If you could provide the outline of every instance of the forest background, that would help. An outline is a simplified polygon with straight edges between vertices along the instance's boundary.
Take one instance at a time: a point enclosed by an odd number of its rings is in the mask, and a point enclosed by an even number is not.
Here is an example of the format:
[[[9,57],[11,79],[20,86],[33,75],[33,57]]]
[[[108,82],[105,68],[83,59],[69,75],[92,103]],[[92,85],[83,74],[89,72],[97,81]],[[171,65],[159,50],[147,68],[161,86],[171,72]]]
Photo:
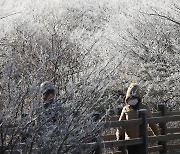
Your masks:
[[[143,102],[149,105],[153,111],[157,111],[157,104],[166,104],[169,110],[179,110],[180,104],[180,16],[180,2],[173,0],[166,1],[162,0],[157,1],[153,0],[149,1],[143,0],[103,0],[99,1],[91,0],[86,1],[74,0],[59,1],[57,0],[38,0],[34,1],[30,0],[1,0],[0,6],[0,94],[1,124],[8,123],[16,123],[23,114],[31,114],[32,106],[36,106],[40,101],[39,87],[40,83],[46,80],[52,81],[56,88],[56,96],[59,102],[69,108],[69,116],[78,110],[80,114],[78,121],[82,126],[77,125],[77,119],[73,122],[69,128],[69,132],[78,131],[76,138],[78,141],[82,142],[90,136],[96,134],[94,128],[99,130],[99,125],[92,126],[93,121],[92,116],[98,115],[99,119],[108,114],[117,114],[119,108],[124,105],[123,98],[128,87],[131,82],[135,82],[139,83],[142,89]]]

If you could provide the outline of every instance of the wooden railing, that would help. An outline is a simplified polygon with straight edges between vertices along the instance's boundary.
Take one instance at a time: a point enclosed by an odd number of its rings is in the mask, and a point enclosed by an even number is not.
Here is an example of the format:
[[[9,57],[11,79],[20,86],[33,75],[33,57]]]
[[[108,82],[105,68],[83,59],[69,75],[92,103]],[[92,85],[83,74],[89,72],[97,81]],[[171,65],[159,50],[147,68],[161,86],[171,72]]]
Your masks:
[[[107,149],[118,148],[118,149],[123,148],[130,145],[140,145],[142,153],[145,154],[158,151],[162,154],[166,154],[172,150],[176,150],[180,149],[180,141],[173,144],[168,143],[169,140],[175,140],[180,139],[180,124],[176,127],[167,127],[167,123],[169,122],[173,122],[180,121],[180,112],[178,111],[167,111],[166,106],[164,105],[160,105],[158,106],[159,110],[158,112],[153,113],[153,118],[146,118],[146,110],[139,110],[139,119],[135,119],[126,121],[127,120],[118,121],[119,117],[120,116],[116,116],[106,117],[104,122],[103,123],[103,131],[107,131],[111,129],[114,129],[114,133],[102,135],[99,143],[89,143],[82,146],[91,146],[99,144],[101,153]],[[140,138],[137,138],[129,140],[116,140],[115,132],[116,128],[121,127],[133,126],[134,125],[139,125],[140,127]],[[161,131],[161,135],[157,136],[149,136],[150,132],[151,132],[148,128],[148,124],[156,124],[154,123],[159,124],[159,126]],[[22,143],[20,143],[16,149],[20,149],[19,154],[23,154],[23,148],[27,146]],[[114,154],[123,154],[123,152],[118,150],[119,151],[114,152]],[[10,135],[13,131],[9,131]],[[151,146],[149,145],[154,144]],[[35,150],[36,152],[36,149],[32,149]],[[9,151],[11,151],[10,148]]]
[[[170,140],[175,140],[180,139],[180,125],[176,127],[172,128],[168,128],[167,125],[168,122],[173,122],[180,121],[180,112],[168,111],[165,105],[160,105],[158,106],[159,112],[153,113],[153,118],[147,118],[147,112],[145,109],[139,110],[139,119],[135,119],[126,121],[127,120],[118,121],[119,116],[110,117],[106,118],[106,120],[104,124],[104,130],[112,129],[112,128],[116,129],[116,128],[120,127],[124,128],[128,126],[139,125],[140,127],[140,138],[137,138],[129,140],[116,140],[115,133],[110,135],[107,134],[102,136],[101,143],[101,152],[105,149],[119,147],[117,148],[124,147],[131,145],[140,145],[142,153],[145,154],[158,151],[161,153],[159,154],[164,154],[168,153],[168,151],[180,149],[180,142],[176,141],[178,142],[174,144],[168,144],[169,139]],[[161,135],[157,136],[148,136],[149,132],[148,127],[149,124],[159,124],[160,132],[161,130]],[[153,143],[154,143],[158,144],[153,146],[148,146]],[[120,154],[124,152],[120,151],[117,151],[119,152],[114,152]]]

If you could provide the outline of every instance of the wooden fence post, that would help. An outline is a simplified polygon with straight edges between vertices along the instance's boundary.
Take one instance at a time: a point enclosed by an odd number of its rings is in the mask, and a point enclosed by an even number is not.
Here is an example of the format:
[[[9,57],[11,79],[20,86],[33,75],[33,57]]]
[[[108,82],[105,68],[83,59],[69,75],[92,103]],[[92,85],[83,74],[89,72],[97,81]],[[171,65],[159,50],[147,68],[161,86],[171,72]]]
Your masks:
[[[145,109],[140,109],[138,115],[139,113],[139,118],[143,119],[142,120],[142,125],[139,126],[140,137],[142,137],[143,141],[143,143],[140,148],[140,152],[144,154],[148,154],[148,138],[147,123],[147,110]]]
[[[102,140],[102,136],[101,138],[102,134],[102,130],[100,130],[100,135],[98,139],[98,145],[97,150],[95,154],[102,154],[102,144],[101,146]]]
[[[167,108],[166,105],[162,104],[158,105],[158,110],[161,111],[161,116],[166,116],[167,112]],[[167,133],[167,129],[165,121],[164,123],[159,123],[159,126],[161,130],[161,135],[166,135]],[[167,141],[160,141],[159,144],[163,146],[163,150],[159,152],[161,153],[159,154],[166,154],[167,152]]]

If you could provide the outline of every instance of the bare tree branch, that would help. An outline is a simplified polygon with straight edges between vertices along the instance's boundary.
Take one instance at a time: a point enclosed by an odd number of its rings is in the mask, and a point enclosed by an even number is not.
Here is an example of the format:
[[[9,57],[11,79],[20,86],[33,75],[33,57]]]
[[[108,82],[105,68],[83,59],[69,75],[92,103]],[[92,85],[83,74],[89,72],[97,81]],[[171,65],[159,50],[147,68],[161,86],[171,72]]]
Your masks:
[[[20,13],[22,12],[14,12],[16,13],[12,13],[2,17],[0,17],[0,19],[3,19],[16,14]]]
[[[178,25],[180,25],[180,22],[179,22],[174,19],[173,19],[170,17],[164,15],[158,14],[149,14],[147,15],[154,16],[158,16],[162,18],[166,19]]]

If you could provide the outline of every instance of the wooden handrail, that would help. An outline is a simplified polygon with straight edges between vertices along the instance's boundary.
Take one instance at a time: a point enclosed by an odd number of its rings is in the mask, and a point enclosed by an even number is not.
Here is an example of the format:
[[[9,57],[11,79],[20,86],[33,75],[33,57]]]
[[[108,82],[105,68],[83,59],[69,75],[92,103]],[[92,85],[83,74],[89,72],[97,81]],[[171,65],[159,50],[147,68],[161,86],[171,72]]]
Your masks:
[[[180,143],[176,144],[168,144],[167,147],[169,149],[180,149]]]
[[[180,121],[180,115],[177,115],[173,116],[167,116],[159,117],[147,118],[148,124],[160,123],[167,122],[176,121]]]
[[[180,111],[169,111],[168,110],[167,115],[180,115]]]
[[[130,126],[134,125],[138,125],[142,124],[142,123],[141,119],[131,119],[133,120],[130,120],[126,121],[128,120],[116,121],[108,121],[104,123],[104,128],[116,128],[121,126],[122,127]]]
[[[140,124],[138,125],[142,124],[141,119],[131,119],[133,120],[129,120],[115,121],[108,121],[104,123],[104,128],[109,128],[124,127],[131,126],[135,124],[137,125]],[[157,117],[147,118],[147,120],[148,124],[152,124],[166,122],[176,121],[180,121],[180,115],[176,115],[174,116],[169,116]]]
[[[142,138],[135,139],[129,140],[124,140],[116,141],[115,139],[115,135],[109,135],[103,136],[103,137],[105,141],[102,141],[101,146],[102,147],[106,148],[115,147],[120,147],[130,145],[135,145],[140,144],[145,148],[143,149],[145,153],[152,152],[160,151],[161,154],[167,153],[168,149],[173,148],[180,148],[180,144],[170,145],[166,144],[168,140],[173,140],[180,139],[180,128],[167,128],[166,124],[167,122],[171,122],[180,121],[180,112],[176,111],[167,111],[165,105],[159,105],[158,107],[159,111],[152,114],[155,116],[151,118],[147,118],[144,122],[142,121],[143,117],[138,119],[127,120],[118,121],[119,117],[119,116],[108,117],[104,119],[104,129],[122,127],[122,128],[126,128],[127,126],[140,125],[140,129],[143,129],[139,132],[144,131]],[[154,124],[159,123],[159,125],[162,135],[156,136],[151,136],[145,137],[149,131],[143,127],[142,127],[147,120],[147,124]],[[151,147],[147,147],[147,142],[158,142],[160,145],[155,146]],[[112,141],[106,141],[110,139]]]
[[[115,131],[113,135],[106,135],[101,137],[102,139],[100,144],[102,149],[103,148],[120,147],[131,145],[142,145],[146,142],[156,142],[161,141],[161,145],[145,148],[149,152],[162,151],[166,151],[169,149],[175,148],[176,149],[180,148],[180,144],[174,144],[168,145],[165,141],[171,140],[180,139],[180,128],[167,128],[166,123],[169,122],[180,121],[180,112],[176,111],[172,111],[162,112],[159,111],[152,114],[156,117],[148,118],[147,119],[146,118],[147,124],[152,124],[159,123],[160,128],[162,135],[156,136],[151,136],[144,138],[137,138],[129,140],[122,140],[116,141]],[[102,123],[104,127],[104,131],[106,129],[122,127],[122,128],[126,128],[127,126],[140,125],[140,129],[142,125],[144,125],[142,118],[137,119],[127,120],[118,121],[119,117],[120,116],[114,116],[112,117],[106,117],[104,118]],[[15,129],[15,125],[7,125],[0,128],[3,129],[9,129],[9,134],[14,127]],[[85,143],[86,146],[92,146],[99,143]],[[144,136],[147,135],[148,131],[144,129]],[[21,129],[16,129],[17,133],[21,131]],[[8,131],[5,132],[8,134]]]
[[[119,147],[123,146],[136,145],[143,144],[143,142],[142,138],[134,138],[136,139],[126,140],[112,141],[105,141],[101,143],[101,147],[104,148]]]
[[[150,153],[151,152],[162,151],[163,150],[163,146],[161,145],[156,146],[148,147],[148,152]]]
[[[164,141],[171,140],[180,139],[180,133],[176,133],[174,134],[163,135],[155,136],[149,136],[148,139],[149,142],[153,142]]]
[[[115,115],[113,116],[107,116],[101,121],[105,121],[103,122],[108,121],[118,121],[119,117],[119,115]],[[166,115],[168,116],[172,116],[173,114],[173,116],[178,115],[180,115],[180,111],[168,111]],[[153,117],[161,117],[161,112],[154,112],[152,113]]]
[[[167,128],[167,133],[173,133],[180,132],[180,128]]]
[[[103,141],[112,141],[116,140],[116,135],[114,134],[109,134],[101,136]],[[180,132],[180,128],[167,128],[167,132],[168,134],[173,133],[175,133]],[[151,136],[152,132],[150,129],[148,132],[148,134],[151,134],[148,136]]]

